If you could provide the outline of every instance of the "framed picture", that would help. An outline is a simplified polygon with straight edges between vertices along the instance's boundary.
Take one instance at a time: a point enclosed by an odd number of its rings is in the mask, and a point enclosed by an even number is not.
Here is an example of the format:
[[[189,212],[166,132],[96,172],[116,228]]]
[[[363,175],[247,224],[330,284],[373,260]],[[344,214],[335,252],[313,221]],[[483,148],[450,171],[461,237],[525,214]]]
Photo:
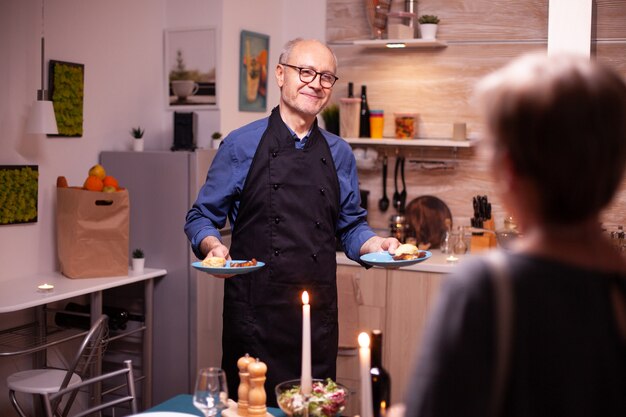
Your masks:
[[[269,36],[257,33],[246,31],[241,31],[240,43],[239,86],[239,110],[250,112],[265,112],[267,105],[267,89],[268,67],[269,45]]]
[[[48,87],[50,98],[53,103],[59,134],[47,135],[53,137],[82,137],[83,131],[83,111],[84,89],[84,65],[82,64],[51,60],[49,66]]]
[[[33,223],[37,222],[38,210],[38,165],[0,165],[0,199],[2,208],[0,211],[0,225],[6,225],[24,223]]]
[[[217,108],[216,83],[216,52],[217,36],[215,27],[198,27],[200,28],[170,29],[165,31],[165,51],[164,55],[165,63],[165,88],[168,108],[177,110],[183,108]]]

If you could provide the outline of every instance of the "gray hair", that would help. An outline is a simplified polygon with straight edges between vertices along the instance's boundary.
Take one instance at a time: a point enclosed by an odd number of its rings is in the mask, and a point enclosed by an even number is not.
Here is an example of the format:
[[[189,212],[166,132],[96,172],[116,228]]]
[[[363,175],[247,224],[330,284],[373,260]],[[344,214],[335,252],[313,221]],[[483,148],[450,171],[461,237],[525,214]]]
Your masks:
[[[298,37],[287,42],[284,47],[279,57],[278,63],[287,63],[293,50],[295,46],[302,42],[307,41],[312,41],[317,42],[321,44],[326,47],[326,48],[331,54],[333,58],[335,65],[336,69],[338,61],[336,56],[333,50],[329,48],[326,44],[315,39],[306,39]]]

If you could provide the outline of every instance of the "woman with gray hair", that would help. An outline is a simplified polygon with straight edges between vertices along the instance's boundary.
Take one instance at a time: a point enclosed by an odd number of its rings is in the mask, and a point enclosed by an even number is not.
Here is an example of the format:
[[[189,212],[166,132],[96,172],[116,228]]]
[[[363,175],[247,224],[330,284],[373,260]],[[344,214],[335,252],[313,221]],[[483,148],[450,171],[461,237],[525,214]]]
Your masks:
[[[611,201],[621,183],[626,161],[626,85],[619,75],[602,65],[579,56],[524,55],[482,80],[477,90],[496,188],[507,211],[514,215],[524,233],[510,252],[467,260],[445,283],[421,346],[419,358],[406,392],[406,416],[626,416],[626,261],[615,249],[600,226],[601,212]]]

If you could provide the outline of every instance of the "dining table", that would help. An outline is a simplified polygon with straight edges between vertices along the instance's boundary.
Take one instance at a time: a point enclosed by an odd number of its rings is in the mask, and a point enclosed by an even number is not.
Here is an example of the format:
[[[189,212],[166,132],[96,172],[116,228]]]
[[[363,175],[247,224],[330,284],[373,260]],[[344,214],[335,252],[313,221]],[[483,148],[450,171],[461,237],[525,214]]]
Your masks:
[[[204,417],[203,413],[193,405],[193,396],[189,394],[181,394],[173,397],[138,414],[138,416],[143,416],[150,417],[151,413],[156,415],[160,412],[160,416],[167,417],[167,413],[176,413],[185,414],[193,416]],[[267,412],[276,417],[288,417],[283,411],[278,408],[272,407],[267,407]],[[172,414],[172,417],[176,415]]]

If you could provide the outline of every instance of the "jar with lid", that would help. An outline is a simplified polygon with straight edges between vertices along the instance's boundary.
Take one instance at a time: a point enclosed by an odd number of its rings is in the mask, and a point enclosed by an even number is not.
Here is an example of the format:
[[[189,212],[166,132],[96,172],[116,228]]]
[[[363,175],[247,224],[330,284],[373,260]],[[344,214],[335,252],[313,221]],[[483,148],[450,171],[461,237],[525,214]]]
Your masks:
[[[407,221],[406,217],[403,215],[397,214],[391,216],[389,224],[391,236],[397,238],[401,243],[405,243],[410,226]]]

